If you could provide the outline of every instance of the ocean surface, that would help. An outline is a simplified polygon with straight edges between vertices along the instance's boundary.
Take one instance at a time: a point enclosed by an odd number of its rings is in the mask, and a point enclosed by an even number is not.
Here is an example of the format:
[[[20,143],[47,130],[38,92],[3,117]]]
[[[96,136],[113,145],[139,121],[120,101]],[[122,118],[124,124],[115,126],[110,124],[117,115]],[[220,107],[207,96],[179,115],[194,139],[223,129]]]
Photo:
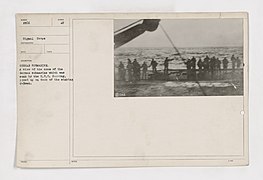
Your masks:
[[[135,58],[141,65],[145,61],[149,65],[152,58],[154,58],[158,63],[157,69],[163,69],[163,62],[166,57],[171,58],[175,58],[175,60],[169,63],[169,69],[186,69],[185,65],[178,55],[176,55],[176,50],[172,47],[157,47],[152,48],[138,47],[139,48],[131,47],[122,47],[114,50],[114,61],[115,67],[122,61],[126,67],[127,63],[127,59],[129,58],[133,61]],[[233,54],[237,57],[243,62],[243,47],[195,47],[191,48],[187,47],[188,48],[178,48],[178,49],[183,59],[192,58],[193,56],[198,59],[200,58],[204,59],[207,54],[210,58],[214,56],[222,61],[225,56],[229,61],[228,68],[232,68],[231,60],[230,59]]]
[[[154,96],[152,97],[161,96],[201,96],[205,94],[209,96],[224,96],[243,95],[243,76],[237,72],[233,73],[231,70],[229,73],[224,75],[224,76],[229,78],[218,80],[201,81],[199,85],[194,81],[190,82],[176,81],[146,81],[142,80],[137,82],[131,82],[127,83],[127,78],[125,82],[119,82],[116,77],[114,92],[115,97],[141,97]],[[172,47],[160,48],[139,48],[123,47],[115,50],[114,54],[115,76],[118,77],[118,64],[122,61],[126,68],[128,58],[132,60],[136,59],[141,64],[145,61],[149,65],[152,58],[154,58],[158,63],[157,70],[163,70],[164,66],[163,64],[166,57],[170,58],[175,58],[175,60],[169,62],[169,69],[186,69],[186,66],[176,52]],[[204,59],[207,54],[210,58],[214,56],[222,61],[225,56],[229,60],[228,68],[232,70],[231,56],[233,55],[240,58],[241,62],[243,62],[243,47],[196,47],[194,48],[177,48],[184,59],[195,57],[197,60],[200,58]]]

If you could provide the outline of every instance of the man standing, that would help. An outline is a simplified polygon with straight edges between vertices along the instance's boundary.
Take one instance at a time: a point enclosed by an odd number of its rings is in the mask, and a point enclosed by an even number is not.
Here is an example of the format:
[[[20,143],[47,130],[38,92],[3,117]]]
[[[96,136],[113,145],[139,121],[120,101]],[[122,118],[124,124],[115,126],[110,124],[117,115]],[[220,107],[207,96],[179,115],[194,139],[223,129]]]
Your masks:
[[[191,80],[191,61],[189,58],[183,63],[185,63],[187,70],[187,80]]]
[[[142,69],[142,79],[146,80],[147,78],[147,73],[148,67],[145,61],[144,61],[141,67]]]
[[[210,59],[207,55],[204,59],[203,65],[204,69],[204,76],[207,80],[208,77],[209,71],[209,63]]]
[[[152,59],[151,63],[149,67],[152,66],[152,70],[154,74],[157,73],[157,67],[158,63],[152,58]]]
[[[124,64],[121,62],[123,61],[121,61],[118,67],[119,79],[119,80],[124,81],[125,81],[125,71]]]
[[[240,61],[239,57],[236,58],[237,68],[240,68],[241,66],[241,59]]]
[[[193,56],[190,63],[191,65],[191,76],[193,80],[196,80],[196,58]]]
[[[199,71],[198,75],[199,79],[202,79],[203,77],[203,62],[201,58],[200,57],[197,63],[197,64]]]
[[[131,82],[132,80],[132,76],[133,66],[131,60],[128,58],[127,66],[126,66],[128,74],[128,81]]]
[[[214,79],[214,72],[216,63],[216,59],[215,56],[213,56],[210,61],[209,65],[211,66],[209,67],[211,72],[211,79]]]
[[[133,74],[135,82],[136,80],[140,80],[140,64],[136,61],[138,60],[134,59],[133,64]]]
[[[169,67],[168,69],[169,65],[169,61],[172,61],[174,59],[168,59],[168,58],[167,56],[164,62],[164,74],[167,75],[168,75],[168,73]]]
[[[226,73],[228,68],[228,64],[229,62],[227,58],[225,57],[224,56],[223,63],[223,67],[224,73]]]
[[[216,58],[215,68],[216,70],[216,75],[219,80],[221,76],[221,60],[220,62],[219,58]]]
[[[236,61],[236,59],[233,54],[231,57],[232,66],[232,70],[235,71]]]

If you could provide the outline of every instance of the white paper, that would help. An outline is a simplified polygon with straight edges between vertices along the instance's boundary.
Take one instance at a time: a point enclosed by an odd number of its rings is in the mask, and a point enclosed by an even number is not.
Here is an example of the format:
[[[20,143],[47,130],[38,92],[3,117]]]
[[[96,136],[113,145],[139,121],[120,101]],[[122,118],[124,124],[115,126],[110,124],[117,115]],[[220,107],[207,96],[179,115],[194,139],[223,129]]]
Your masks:
[[[16,165],[23,168],[62,167],[128,167],[151,166],[225,166],[248,165],[248,13],[168,13],[146,14],[135,14],[17,14],[16,18],[17,28],[17,91],[18,113],[17,148],[17,158]],[[116,30],[121,28],[139,19],[160,19],[160,23],[156,30],[151,32],[147,31],[118,48],[113,48],[117,41]],[[209,71],[196,69],[187,71],[186,65],[179,60],[195,57],[203,59],[207,53],[211,58],[216,55],[222,63],[225,55],[229,61],[228,69],[224,70],[222,64],[220,70]],[[156,77],[148,66],[146,81],[141,77],[136,80],[134,68],[132,80],[128,80],[127,57],[131,57],[132,62],[136,58],[141,66],[144,60],[149,66],[153,57],[158,62]],[[241,66],[233,70],[229,54],[238,52],[242,62]],[[163,77],[163,60],[168,56],[175,59],[169,63],[168,75]],[[125,78],[121,80],[119,65],[121,60],[125,65]],[[160,25],[164,28],[171,39],[172,43],[162,31]],[[233,28],[227,31],[229,22]],[[183,79],[183,71],[189,78]],[[197,72],[190,77],[189,72]],[[176,48],[180,52],[180,56],[176,53]],[[180,75],[176,76],[178,67]],[[184,45],[189,47],[180,47]]]

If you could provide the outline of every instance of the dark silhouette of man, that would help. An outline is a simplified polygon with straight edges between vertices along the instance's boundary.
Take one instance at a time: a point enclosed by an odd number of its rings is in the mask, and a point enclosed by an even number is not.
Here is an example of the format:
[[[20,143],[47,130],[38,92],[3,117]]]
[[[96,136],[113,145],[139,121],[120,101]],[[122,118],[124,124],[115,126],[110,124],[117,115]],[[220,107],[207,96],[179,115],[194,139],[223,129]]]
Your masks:
[[[240,68],[241,66],[241,59],[238,57],[236,58],[237,68]]]
[[[199,70],[199,74],[198,75],[199,79],[202,79],[203,77],[203,70],[204,66],[203,68],[204,64],[201,58],[200,57],[197,63],[198,68]]]
[[[191,65],[190,64],[191,68],[191,79],[195,80],[196,78],[196,58],[194,57],[193,56],[190,63]]]
[[[137,81],[135,80],[140,80],[140,67],[141,67],[139,63],[138,63],[136,59],[134,59],[133,64],[133,72],[134,80]]]
[[[204,59],[203,65],[204,71],[204,76],[207,80],[208,77],[209,71],[209,63],[210,59],[207,55]]]
[[[168,58],[167,56],[164,62],[164,74],[167,75],[168,75],[169,67],[168,69],[169,65],[169,61],[172,61],[174,59],[168,59]]]
[[[149,67],[153,66],[152,67],[152,70],[154,74],[157,73],[157,66],[158,64],[153,58]]]
[[[218,57],[217,59],[216,57],[215,66],[216,74],[217,78],[220,78],[221,74],[221,62]]]
[[[236,61],[236,59],[234,55],[232,55],[231,58],[232,66],[232,70],[235,71]]]
[[[227,58],[225,56],[223,60],[222,59],[223,67],[223,72],[226,73],[227,73],[228,65],[229,62]]]
[[[207,55],[204,59],[204,61],[203,65],[205,70],[209,70],[209,63],[210,59]]]
[[[214,77],[214,72],[216,64],[216,59],[214,55],[210,60],[209,66],[211,73],[211,79],[215,78]]]
[[[185,63],[187,70],[187,80],[191,80],[191,61],[192,60],[188,59],[183,63]]]
[[[124,64],[121,62],[123,61],[121,61],[118,67],[119,79],[119,80],[124,81],[125,81],[125,71]]]
[[[142,79],[145,79],[146,81],[147,77],[147,73],[148,67],[145,61],[144,61],[141,67],[142,69]]]
[[[130,59],[128,59],[127,66],[126,67],[128,74],[128,81],[132,81],[132,79],[133,73],[132,75],[133,71],[133,65]]]

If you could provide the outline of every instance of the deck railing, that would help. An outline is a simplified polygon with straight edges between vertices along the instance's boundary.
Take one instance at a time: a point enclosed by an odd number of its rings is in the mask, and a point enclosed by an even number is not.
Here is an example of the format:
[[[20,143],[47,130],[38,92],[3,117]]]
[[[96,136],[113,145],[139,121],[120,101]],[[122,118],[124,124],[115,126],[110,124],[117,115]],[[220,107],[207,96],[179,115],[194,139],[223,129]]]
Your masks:
[[[243,68],[229,69],[216,69],[212,70],[196,69],[169,69],[168,72],[164,72],[164,70],[158,70],[155,72],[151,71],[153,70],[148,70],[145,75],[141,69],[140,73],[140,77],[137,76],[132,73],[134,72],[128,72],[126,68],[120,75],[118,68],[115,68],[114,75],[114,79],[118,81],[123,81],[154,80],[178,80],[176,81],[185,80],[223,80],[228,79],[235,80],[239,80],[243,78]]]

